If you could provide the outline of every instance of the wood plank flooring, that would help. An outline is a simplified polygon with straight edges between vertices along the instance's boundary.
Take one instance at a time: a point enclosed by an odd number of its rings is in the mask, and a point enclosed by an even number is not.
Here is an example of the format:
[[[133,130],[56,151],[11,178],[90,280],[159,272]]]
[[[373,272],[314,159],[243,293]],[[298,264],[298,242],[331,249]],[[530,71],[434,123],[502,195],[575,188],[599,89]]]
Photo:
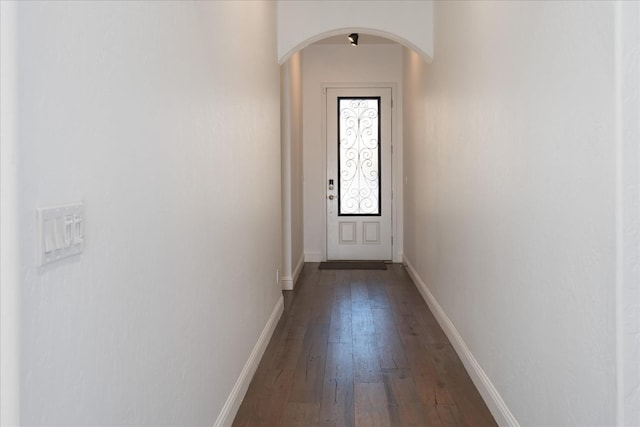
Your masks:
[[[307,263],[294,291],[285,291],[285,311],[275,331],[232,426],[359,426],[496,426],[495,422],[445,335],[401,264],[390,265],[387,271],[365,270],[318,270],[318,263]]]

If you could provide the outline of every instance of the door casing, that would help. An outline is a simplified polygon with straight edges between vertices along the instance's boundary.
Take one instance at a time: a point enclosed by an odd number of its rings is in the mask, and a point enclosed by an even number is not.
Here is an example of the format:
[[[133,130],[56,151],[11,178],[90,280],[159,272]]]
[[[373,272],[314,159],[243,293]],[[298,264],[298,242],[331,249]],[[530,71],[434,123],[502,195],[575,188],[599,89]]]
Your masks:
[[[392,99],[391,117],[392,137],[392,202],[392,233],[393,237],[392,254],[392,262],[403,262],[403,240],[402,236],[403,230],[402,217],[403,219],[402,200],[404,177],[402,163],[402,134],[398,119],[402,113],[400,96],[397,83],[391,82],[378,82],[370,83],[362,82],[360,83],[325,83],[321,85],[323,105],[321,109],[322,118],[321,135],[324,146],[322,157],[323,175],[321,194],[326,197],[326,184],[328,180],[327,171],[327,133],[327,89],[332,88],[340,89],[351,88],[390,88]],[[323,221],[322,234],[322,260],[327,261],[327,213],[325,207],[322,214]]]

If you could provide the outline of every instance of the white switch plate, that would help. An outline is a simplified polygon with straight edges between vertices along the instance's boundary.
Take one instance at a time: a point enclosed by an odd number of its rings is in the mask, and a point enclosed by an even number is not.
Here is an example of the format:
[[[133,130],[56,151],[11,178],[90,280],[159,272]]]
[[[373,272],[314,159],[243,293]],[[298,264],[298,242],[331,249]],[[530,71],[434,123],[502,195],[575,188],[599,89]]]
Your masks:
[[[79,202],[53,207],[37,209],[37,237],[38,265],[41,266],[72,256],[82,253],[84,249],[84,206],[83,202]]]

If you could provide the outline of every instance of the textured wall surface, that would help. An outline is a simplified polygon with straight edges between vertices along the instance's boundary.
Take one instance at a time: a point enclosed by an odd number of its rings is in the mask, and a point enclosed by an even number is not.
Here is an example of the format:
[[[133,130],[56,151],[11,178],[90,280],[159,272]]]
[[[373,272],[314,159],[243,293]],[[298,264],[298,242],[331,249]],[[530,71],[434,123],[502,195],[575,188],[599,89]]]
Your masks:
[[[398,0],[355,1],[351,0],[332,1],[314,0],[296,1],[278,0],[278,59],[282,62],[295,52],[329,35],[342,34],[346,35],[354,31],[379,35],[392,39],[421,53],[424,58],[433,58],[433,2],[429,0],[414,1]]]
[[[322,84],[332,83],[360,85],[366,83],[397,83],[400,92],[402,81],[402,47],[395,44],[361,45],[356,49],[348,45],[318,44],[304,49],[303,74],[303,95],[304,181],[304,249],[308,261],[320,261],[324,253],[323,233],[326,192],[324,162],[326,146],[322,136],[322,111],[325,107],[322,91]],[[399,253],[398,248],[402,247],[401,239],[395,241],[394,258]],[[397,118],[401,117],[401,100],[395,103]],[[397,128],[394,137],[401,138],[401,134]],[[402,94],[394,94],[400,100]]]
[[[612,3],[540,2],[437,2],[435,6],[435,59],[427,66],[417,55],[406,50],[404,58],[405,112],[404,116],[405,172],[405,253],[521,425],[612,425],[616,423],[615,277],[616,273],[616,160],[614,106],[614,8]]]
[[[280,190],[279,69],[276,58],[276,14],[274,2],[215,2],[24,2],[19,5],[18,51],[19,55],[20,218],[22,314],[21,361],[22,423],[30,424],[87,425],[213,425],[280,295],[275,273],[280,261]],[[81,199],[86,203],[86,247],[82,256],[40,269],[35,266],[35,208]]]
[[[297,52],[285,63],[281,67],[281,119],[282,159],[282,207],[283,255],[281,277],[283,289],[292,290],[296,279],[304,265],[303,240],[303,195],[302,191],[303,181],[302,140],[302,52]]]
[[[0,409],[0,425],[19,425],[19,369],[20,361],[19,352],[20,310],[19,301],[20,295],[19,262],[18,208],[18,161],[19,143],[17,137],[17,81],[18,77],[17,56],[17,6],[16,2],[2,1],[0,5]]]
[[[615,6],[616,20],[616,79],[617,147],[618,151],[617,168],[617,197],[618,219],[617,223],[618,239],[617,251],[618,261],[617,283],[618,337],[618,425],[633,426],[640,425],[640,2],[617,2]]]
[[[292,266],[294,270],[304,254],[304,219],[303,202],[304,198],[303,191],[303,99],[302,68],[303,56],[302,52],[298,52],[291,57],[291,152],[292,167],[291,174],[292,178],[291,187],[292,201],[291,205],[292,213]]]

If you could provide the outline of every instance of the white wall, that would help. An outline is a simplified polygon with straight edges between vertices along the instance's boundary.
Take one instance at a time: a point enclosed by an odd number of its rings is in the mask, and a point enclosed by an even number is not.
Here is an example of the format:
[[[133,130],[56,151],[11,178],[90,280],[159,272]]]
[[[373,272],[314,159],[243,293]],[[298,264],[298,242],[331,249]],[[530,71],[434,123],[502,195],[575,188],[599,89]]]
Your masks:
[[[617,181],[616,185],[617,213],[617,272],[616,277],[617,311],[617,393],[618,405],[617,424],[628,426],[640,425],[640,2],[615,2],[616,34],[615,64],[616,74],[616,117]]]
[[[427,60],[433,57],[433,2],[429,0],[414,1],[410,0],[381,0],[364,2],[357,0],[348,0],[334,1],[314,0],[298,1],[278,0],[278,62],[283,63],[295,52],[315,42],[331,35],[346,34],[353,32],[369,33],[389,38],[418,52]]]
[[[21,371],[21,421],[25,424],[90,425],[213,425],[281,295],[275,274],[280,262],[280,190],[279,69],[276,59],[276,11],[273,2],[22,2],[18,9],[19,101],[20,287],[22,292]],[[86,202],[86,243],[84,255],[40,269],[35,266],[35,208],[82,199]]]
[[[20,361],[19,352],[20,310],[19,254],[19,237],[16,225],[18,221],[18,169],[17,104],[17,81],[18,77],[17,56],[17,6],[16,2],[2,1],[0,5],[0,180],[0,426],[19,425],[19,379]]]
[[[430,66],[409,50],[404,52],[405,111],[404,118],[405,170],[405,257],[426,294],[432,295],[450,335],[459,339],[457,346],[468,351],[465,361],[477,363],[474,377],[487,381],[481,389],[491,406],[500,422],[527,425],[612,425],[616,423],[616,331],[615,300],[616,262],[616,157],[614,99],[614,7],[612,3],[548,2],[436,2],[435,59]]]
[[[292,210],[292,262],[294,277],[299,273],[304,261],[304,208],[303,181],[304,177],[303,168],[303,95],[302,70],[303,52],[298,52],[292,56],[291,61],[292,66],[291,71],[291,126],[291,139],[292,179],[291,186],[292,202],[291,206]]]
[[[303,50],[303,83],[304,195],[304,248],[306,261],[321,261],[325,255],[324,222],[326,193],[324,161],[326,154],[325,142],[322,137],[322,112],[325,107],[325,102],[322,93],[323,84],[336,83],[340,84],[387,83],[396,83],[398,90],[394,95],[396,99],[394,105],[396,117],[400,120],[402,116],[402,46],[394,44],[361,45],[356,48],[346,45],[319,44],[310,46]],[[402,136],[399,123],[394,123],[394,155],[401,159],[401,146]],[[401,224],[399,224],[394,237],[394,258],[401,258],[402,239]],[[401,192],[394,192],[397,204],[401,203]],[[394,160],[394,176],[401,163]],[[394,182],[394,189],[401,187]]]
[[[302,136],[302,52],[296,52],[286,63],[281,66],[281,87],[282,91],[281,120],[282,156],[283,240],[282,285],[284,290],[292,290],[304,263],[303,240],[303,195],[302,191],[303,181]]]

